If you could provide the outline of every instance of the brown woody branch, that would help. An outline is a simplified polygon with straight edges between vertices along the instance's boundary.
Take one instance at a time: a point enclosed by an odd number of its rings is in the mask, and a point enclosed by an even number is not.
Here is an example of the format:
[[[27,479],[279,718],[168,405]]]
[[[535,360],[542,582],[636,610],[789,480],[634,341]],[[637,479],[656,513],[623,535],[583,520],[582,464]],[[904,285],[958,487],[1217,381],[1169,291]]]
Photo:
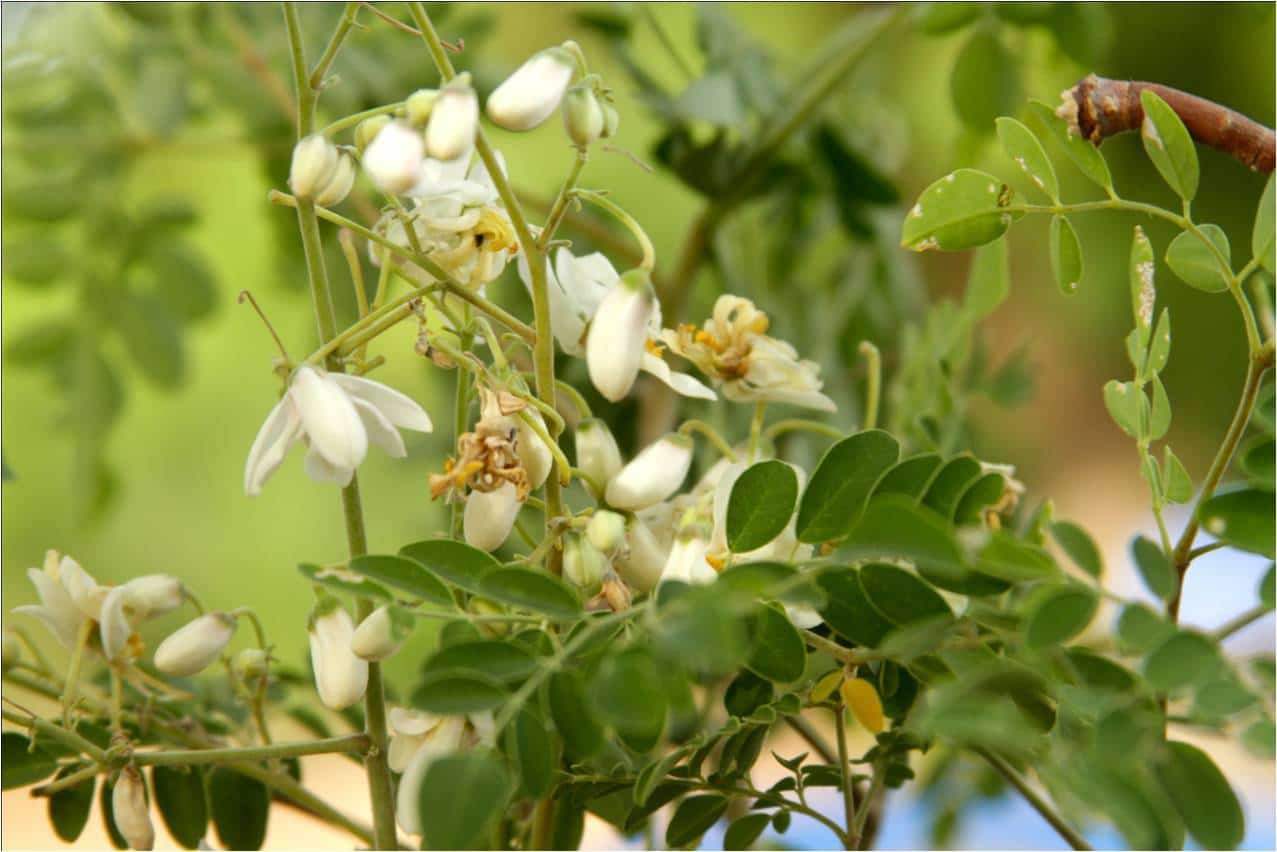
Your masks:
[[[1153,91],[1175,111],[1195,140],[1230,155],[1252,170],[1267,174],[1273,172],[1277,142],[1274,131],[1231,109],[1208,100],[1159,84],[1137,81],[1112,80],[1091,74],[1061,94],[1062,104],[1057,111],[1081,136],[1098,146],[1103,139],[1123,132],[1139,130],[1145,117],[1139,94],[1146,89]]]

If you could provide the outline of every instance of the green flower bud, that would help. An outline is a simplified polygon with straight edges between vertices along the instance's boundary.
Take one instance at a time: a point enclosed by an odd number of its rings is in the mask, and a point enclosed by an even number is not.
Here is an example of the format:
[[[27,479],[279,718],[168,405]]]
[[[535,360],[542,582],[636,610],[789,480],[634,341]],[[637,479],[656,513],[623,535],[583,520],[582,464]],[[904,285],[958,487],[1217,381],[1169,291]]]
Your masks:
[[[619,113],[613,105],[606,102],[602,104],[602,108],[604,119],[604,125],[602,134],[602,138],[611,138],[615,136],[619,128]]]
[[[570,534],[565,537],[563,557],[563,579],[580,588],[588,595],[594,595],[598,590],[604,574],[609,568],[608,560],[588,539],[576,534]]]
[[[564,126],[568,136],[576,147],[584,149],[603,135],[605,127],[605,114],[591,84],[579,84],[569,89],[564,98],[562,111]]]
[[[409,96],[405,103],[406,118],[413,127],[424,128],[429,120],[430,115],[439,96],[438,89],[420,89]]]
[[[624,516],[617,513],[605,510],[598,510],[592,517],[586,528],[586,535],[589,542],[600,551],[604,553],[612,553],[624,538],[626,530],[626,522]]]
[[[354,135],[355,144],[361,155],[367,147],[376,137],[393,119],[387,115],[378,115],[362,121],[356,128]]]
[[[245,681],[255,681],[267,673],[269,665],[269,654],[261,648],[246,648],[237,655],[233,664],[235,672]]]

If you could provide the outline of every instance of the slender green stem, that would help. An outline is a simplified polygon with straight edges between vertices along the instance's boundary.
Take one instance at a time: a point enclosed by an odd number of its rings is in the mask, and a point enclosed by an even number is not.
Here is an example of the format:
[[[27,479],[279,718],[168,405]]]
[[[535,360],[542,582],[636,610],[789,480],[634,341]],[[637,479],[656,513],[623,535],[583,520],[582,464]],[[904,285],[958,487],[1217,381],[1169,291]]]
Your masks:
[[[976,748],[972,750],[981,757],[1025,798],[1032,807],[1037,810],[1071,847],[1076,850],[1088,850],[1092,848],[1082,835],[1065,821],[1048,801],[1031,786],[1025,778],[1000,756],[986,749]],[[875,771],[875,778],[880,774]]]
[[[345,7],[342,16],[327,45],[313,69],[309,78],[309,88],[317,94],[323,87],[328,71],[356,21],[361,4],[357,2],[348,2]]]
[[[1251,292],[1257,308],[1259,324],[1265,338],[1271,341],[1277,333],[1274,326],[1274,306],[1269,296],[1267,286],[1263,279],[1255,276],[1251,281]],[[1245,280],[1245,277],[1251,274],[1253,265],[1249,265],[1239,273],[1239,280]],[[1256,260],[1251,263],[1257,265]]]
[[[101,766],[95,763],[91,763],[78,770],[47,784],[32,788],[30,792],[32,796],[41,797],[47,797],[74,787],[98,775],[101,770]]]
[[[249,620],[255,632],[259,648],[265,655],[264,669],[257,679],[257,683],[250,700],[252,713],[263,743],[270,746],[272,740],[265,712],[266,693],[269,683],[269,648],[264,627],[259,617],[251,608],[241,607],[230,613],[238,617],[242,616]]]
[[[592,410],[584,396],[571,385],[563,380],[556,378],[556,387],[558,391],[571,400],[579,418],[585,418],[592,417]]]
[[[762,436],[764,441],[773,441],[784,433],[792,431],[805,431],[810,432],[834,439],[840,439],[845,436],[842,431],[831,425],[815,421],[795,418],[782,420],[776,422],[764,429]]]
[[[572,167],[564,181],[554,202],[547,216],[546,221],[538,239],[538,245],[544,252],[552,240],[567,212],[573,191],[588,161],[588,149],[578,149],[577,154]]]
[[[365,120],[376,116],[393,114],[405,107],[402,101],[380,106],[349,115],[334,121],[323,128],[320,132],[325,136],[330,137],[346,129],[355,127]]]
[[[371,749],[371,742],[367,734],[353,734],[299,742],[250,747],[244,747],[133,752],[132,761],[137,765],[173,766],[203,764],[221,764],[239,761],[248,761],[280,759],[310,755],[340,753],[365,754]]]
[[[601,208],[612,216],[628,229],[640,246],[641,256],[638,267],[649,272],[654,268],[656,259],[654,246],[643,228],[629,213],[602,194],[588,190],[578,189],[571,194],[575,197],[587,201]]]
[[[748,450],[748,459],[751,463],[755,460],[758,450],[763,426],[766,407],[766,401],[760,400],[756,402],[750,428]]]
[[[865,358],[866,366],[866,395],[862,429],[875,429],[878,419],[882,371],[880,351],[871,341],[861,341],[858,352]]]
[[[841,789],[843,801],[845,826],[844,843],[846,849],[856,849],[859,842],[859,831],[854,827],[856,823],[856,808],[854,798],[852,773],[848,759],[845,716],[846,712],[845,707],[840,703],[832,709],[834,715],[838,764],[842,779]]]
[[[545,445],[553,457],[558,471],[558,477],[560,484],[566,486],[570,481],[572,467],[564,452],[550,435],[543,423],[528,414],[528,410],[520,411],[517,415],[537,436]]]
[[[865,836],[865,828],[869,815],[874,803],[881,794],[884,788],[883,783],[885,772],[884,768],[875,764],[869,788],[857,808],[853,824],[848,831],[854,835],[853,844],[847,848],[863,849],[863,840]]]
[[[345,229],[341,229],[338,234],[338,240],[349,270],[356,297],[359,318],[363,320],[368,314],[370,309],[362,267],[354,241],[352,233]]]
[[[1190,560],[1194,560],[1201,556],[1205,555],[1216,550],[1221,549],[1228,546],[1227,542],[1221,540],[1217,540],[1194,548],[1190,551],[1189,556]]]
[[[99,764],[106,765],[110,762],[107,753],[95,744],[72,731],[40,718],[23,714],[9,709],[2,709],[0,713],[3,719],[31,730],[37,737],[44,736],[57,741],[79,753],[84,754]]]
[[[123,734],[123,681],[116,665],[112,664],[109,672],[111,696],[110,721],[112,734]]]
[[[468,369],[456,369],[454,398],[453,446],[456,447],[460,437],[468,430],[471,393],[471,382]],[[454,538],[461,539],[463,534],[463,504],[459,501],[452,501],[450,509],[450,528]],[[472,337],[468,331],[460,331],[462,352],[468,350],[472,344]],[[460,367],[464,361],[454,358]]]
[[[72,711],[76,698],[76,692],[79,681],[83,657],[94,626],[93,620],[86,619],[80,626],[77,635],[76,645],[73,650],[67,672],[63,694],[61,699],[63,724],[68,728],[73,727],[72,720]]]
[[[678,430],[679,434],[688,435],[698,433],[709,440],[723,456],[733,462],[737,461],[737,455],[728,441],[711,425],[702,420],[688,420],[681,424]]]
[[[1210,634],[1217,641],[1222,641],[1262,618],[1266,615],[1273,612],[1272,608],[1265,605],[1259,605],[1236,616]]]

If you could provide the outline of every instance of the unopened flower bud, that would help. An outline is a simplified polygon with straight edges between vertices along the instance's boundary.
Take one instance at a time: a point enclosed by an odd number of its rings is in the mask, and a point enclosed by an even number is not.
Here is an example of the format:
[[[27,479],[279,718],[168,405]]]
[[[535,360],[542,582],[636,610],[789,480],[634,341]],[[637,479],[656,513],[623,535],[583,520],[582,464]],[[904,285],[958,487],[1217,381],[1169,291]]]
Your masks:
[[[489,118],[498,125],[508,130],[521,131],[530,130],[545,121],[561,101],[574,73],[575,63],[570,52],[561,46],[542,51],[530,58],[506,79],[489,97],[486,106]]]
[[[354,704],[362,698],[366,690],[368,674],[368,663],[354,654],[352,647],[354,624],[348,612],[333,599],[329,598],[318,604],[311,617],[309,629],[309,644],[317,691],[323,704],[332,710],[341,710]]]
[[[608,481],[620,471],[623,461],[615,439],[604,421],[594,418],[584,418],[577,425],[575,438],[577,467],[598,484],[599,488],[605,488]]]
[[[691,439],[679,434],[668,434],[644,449],[608,482],[605,495],[607,503],[614,507],[631,511],[637,511],[664,501],[676,491],[685,479],[691,463],[693,451]]]
[[[567,534],[564,539],[563,562],[563,579],[585,591],[587,595],[596,591],[605,571],[609,568],[608,561],[601,552],[590,543],[588,539],[577,534]]]
[[[388,658],[398,651],[410,633],[412,624],[411,616],[383,604],[360,623],[353,636],[352,649],[357,656],[365,660],[374,662]]]
[[[520,417],[515,418],[518,430],[516,448],[518,458],[528,474],[529,484],[532,489],[540,487],[549,476],[554,462],[553,455],[535,429]],[[533,408],[522,412],[537,422],[544,431],[546,425],[541,414]]]
[[[173,576],[157,574],[139,577],[125,583],[123,587],[126,591],[129,609],[139,617],[148,618],[165,614],[179,608],[185,599],[185,589],[180,580]]]
[[[408,97],[405,103],[406,118],[411,125],[418,128],[424,128],[427,124],[439,95],[439,91],[435,89],[420,89]]]
[[[289,184],[295,196],[302,200],[312,200],[330,181],[338,165],[338,150],[323,134],[311,134],[298,142],[293,151],[290,169]]]
[[[393,119],[388,115],[377,115],[364,120],[357,125],[354,134],[354,139],[357,150],[362,154],[378,135]]]
[[[594,513],[589,522],[586,529],[586,536],[590,543],[604,554],[613,552],[625,537],[626,527],[625,518],[620,514],[605,510],[599,510]]]
[[[516,486],[506,481],[496,490],[489,492],[472,491],[467,498],[463,518],[463,529],[466,542],[476,548],[490,552],[501,546],[509,535],[521,505],[518,501]]]
[[[472,148],[478,124],[479,109],[477,97],[470,85],[468,75],[462,73],[441,90],[432,110],[425,134],[425,147],[430,157],[441,160],[454,160],[468,154]]]
[[[166,638],[155,651],[154,664],[159,671],[172,676],[181,677],[191,676],[203,670],[216,661],[234,634],[237,619],[223,612],[213,612],[202,616],[190,622]]]
[[[121,772],[114,786],[112,797],[112,815],[116,828],[132,850],[149,850],[153,848],[155,840],[154,830],[150,819],[144,780],[138,770],[132,766],[127,766]]]
[[[420,132],[403,122],[396,121],[385,125],[365,151],[362,160],[363,168],[375,185],[383,192],[390,195],[399,195],[416,186],[421,178],[425,148]]]
[[[650,592],[655,588],[661,577],[668,555],[668,550],[662,546],[660,542],[648,526],[640,520],[635,520],[630,526],[627,532],[627,547],[616,564],[618,573],[632,588],[642,593]]]
[[[605,114],[591,84],[579,84],[568,90],[564,98],[562,115],[565,130],[569,138],[577,148],[584,149],[603,136],[605,126]]]
[[[262,648],[244,648],[236,657],[233,664],[236,672],[244,681],[251,681],[256,680],[267,674],[269,667],[269,653]]]
[[[602,138],[611,138],[615,136],[619,129],[619,113],[613,105],[606,102],[602,104],[602,109],[604,120],[604,124],[602,134]]]
[[[353,188],[356,172],[353,157],[344,153],[339,156],[338,164],[332,178],[314,199],[315,204],[322,207],[331,207],[343,202]]]
[[[649,337],[648,325],[656,306],[656,298],[647,272],[637,269],[625,273],[602,300],[589,328],[586,344],[587,367],[591,381],[605,398],[618,402],[628,394],[637,377]]]

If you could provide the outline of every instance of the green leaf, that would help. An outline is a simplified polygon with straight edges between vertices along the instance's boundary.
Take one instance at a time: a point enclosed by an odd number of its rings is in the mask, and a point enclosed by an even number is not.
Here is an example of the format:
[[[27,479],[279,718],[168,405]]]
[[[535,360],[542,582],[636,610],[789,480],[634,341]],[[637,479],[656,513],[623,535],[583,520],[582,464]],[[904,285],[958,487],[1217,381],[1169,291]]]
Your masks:
[[[1160,440],[1170,428],[1172,414],[1170,401],[1160,377],[1154,376],[1151,381],[1152,387],[1152,401],[1147,438],[1153,441]]]
[[[1160,373],[1168,363],[1171,346],[1171,329],[1169,309],[1162,309],[1155,330],[1149,344],[1146,362],[1141,373],[1142,377],[1149,378]]]
[[[638,751],[650,748],[659,738],[665,725],[666,705],[660,674],[653,659],[640,649],[629,649],[603,659],[590,687],[590,694],[594,705],[602,719],[613,726],[623,739]]]
[[[950,75],[951,96],[958,116],[968,127],[983,134],[991,131],[995,117],[1012,113],[1019,98],[1019,76],[1017,66],[1002,44],[994,28],[981,27],[975,30],[959,52]]]
[[[445,539],[430,539],[408,545],[400,549],[399,554],[422,564],[429,571],[445,581],[472,593],[481,593],[479,582],[484,574],[500,567],[500,563],[489,554],[462,542]]]
[[[1045,550],[1025,541],[1021,541],[1002,531],[994,531],[979,554],[976,565],[979,571],[1008,582],[1022,582],[1054,578],[1060,571]]]
[[[946,463],[933,478],[923,499],[923,504],[933,510],[944,520],[951,520],[964,493],[980,476],[982,472],[981,464],[970,455],[960,455]]]
[[[57,279],[60,273],[66,270],[71,258],[60,242],[43,228],[37,227],[22,228],[17,234],[7,228],[3,242],[3,273],[6,280],[32,287],[42,287]]]
[[[793,513],[798,494],[798,480],[793,468],[782,461],[768,460],[754,465],[742,472],[733,485],[727,508],[726,532],[729,548],[736,553],[752,551],[767,544],[783,531]]]
[[[480,591],[486,596],[505,603],[561,619],[572,619],[578,617],[582,612],[579,594],[564,582],[546,573],[524,568],[508,566],[485,573],[480,582]]]
[[[1080,243],[1070,219],[1062,215],[1052,217],[1049,236],[1051,267],[1054,278],[1061,291],[1067,295],[1075,293],[1078,288],[1083,270],[1083,260]]]
[[[229,849],[255,850],[260,848],[265,838],[270,806],[270,794],[265,785],[234,770],[216,766],[208,776],[208,793],[212,819],[217,835],[223,846]]]
[[[92,805],[96,781],[96,777],[90,777],[70,788],[57,792],[48,798],[48,814],[56,835],[65,843],[70,844],[77,840],[87,823]],[[68,766],[58,772],[54,780],[59,780],[79,769],[75,766]]]
[[[1049,591],[1037,598],[1027,617],[1025,629],[1025,641],[1030,648],[1043,648],[1061,644],[1078,635],[1088,626],[1095,615],[1099,602],[1095,593],[1088,588],[1078,585],[1063,585]]]
[[[1192,479],[1183,464],[1173,452],[1169,445],[1164,445],[1164,453],[1162,477],[1165,497],[1171,502],[1183,504],[1188,503],[1192,498],[1194,489]]]
[[[870,604],[892,624],[901,625],[933,617],[953,615],[943,597],[917,576],[899,567],[883,563],[869,563],[860,569],[860,583]]]
[[[1128,435],[1138,439],[1141,431],[1141,419],[1145,398],[1143,393],[1135,382],[1120,382],[1116,380],[1111,380],[1104,385],[1104,400],[1111,417],[1118,426]]]
[[[1180,631],[1167,639],[1146,658],[1143,669],[1145,677],[1153,688],[1165,692],[1206,680],[1218,670],[1220,663],[1218,648],[1210,639],[1198,633],[1187,631]]]
[[[549,679],[547,691],[548,702],[553,722],[564,742],[565,750],[570,757],[580,760],[590,757],[602,747],[604,742],[604,729],[588,700],[581,676],[578,672],[567,670],[557,672]]]
[[[915,19],[921,31],[935,35],[951,32],[969,24],[985,11],[985,4],[973,2],[928,2],[915,7]]]
[[[1146,153],[1168,185],[1184,200],[1191,201],[1197,192],[1199,180],[1199,166],[1194,144],[1188,131],[1174,110],[1153,91],[1146,89],[1139,93],[1145,116],[1141,127],[1141,135]]]
[[[1006,477],[1001,472],[991,471],[974,481],[963,493],[953,514],[953,520],[956,526],[980,525],[984,523],[986,510],[998,504],[1004,497],[1007,487]]]
[[[879,652],[891,660],[904,665],[912,662],[921,656],[934,652],[950,634],[954,625],[953,617],[941,615],[925,618],[890,630],[879,645]]]
[[[422,849],[445,850],[463,850],[488,848],[490,841],[490,827],[504,809],[514,787],[505,767],[498,757],[488,751],[471,751],[442,757],[431,764],[423,778],[417,799],[423,833]]]
[[[1243,732],[1241,736],[1242,743],[1250,753],[1262,759],[1271,761],[1277,753],[1277,730],[1272,719],[1264,718],[1249,725]]]
[[[116,298],[114,304],[114,320],[125,347],[144,376],[159,387],[169,389],[176,387],[183,381],[185,370],[185,359],[179,324],[167,306],[153,294],[122,292]]]
[[[723,850],[747,850],[755,843],[772,818],[766,813],[751,813],[737,819],[729,825],[724,835]],[[936,5],[949,5],[947,4],[932,4]]]
[[[1136,225],[1129,257],[1128,270],[1132,309],[1141,351],[1148,347],[1152,329],[1153,314],[1156,298],[1154,253],[1150,242],[1141,227]]]
[[[692,670],[695,674],[710,676],[726,674],[739,666],[748,655],[749,641],[742,618],[732,608],[732,602],[724,593],[717,582],[709,586],[683,587],[682,593],[674,601],[662,602],[659,621],[655,626],[653,639],[656,650],[672,664]],[[753,605],[754,597],[749,594],[748,603]]]
[[[1092,537],[1079,525],[1066,521],[1053,522],[1050,528],[1051,534],[1054,539],[1076,565],[1089,575],[1098,579],[1103,575],[1103,563],[1101,554]]]
[[[827,602],[821,613],[823,620],[840,635],[857,644],[875,648],[893,625],[876,610],[866,596],[859,581],[859,571],[850,567],[838,566],[819,573],[817,582],[826,595]]]
[[[26,736],[12,731],[6,731],[0,737],[0,777],[3,789],[7,790],[31,785],[52,775],[58,768],[56,761],[49,753],[39,746],[34,746]]]
[[[922,194],[907,216],[903,226],[901,245],[915,251],[934,249],[950,251],[972,248],[991,242],[1004,234],[1013,217],[1003,209],[1010,201],[1011,192],[1008,187],[986,173],[969,169],[959,169],[930,185]]]
[[[881,477],[899,458],[899,445],[892,436],[881,430],[867,430],[840,441],[829,448],[818,464],[801,498],[796,523],[796,531],[799,541],[816,543],[844,536],[855,525],[874,486]]]
[[[177,56],[159,56],[151,55],[146,63],[142,63],[138,77],[129,91],[134,101],[133,107],[135,114],[141,116],[150,131],[162,137],[170,136],[179,128],[187,114],[188,108],[187,86],[188,82],[187,65]]]
[[[1245,488],[1215,495],[1201,506],[1198,513],[1203,527],[1208,533],[1238,549],[1273,558],[1275,533],[1274,514],[1274,496],[1272,491],[1250,488]]]
[[[680,93],[675,102],[675,109],[678,115],[686,119],[704,121],[714,125],[731,127],[740,124],[744,117],[744,110],[736,83],[730,72],[709,72],[694,80]]]
[[[1007,240],[999,239],[980,247],[974,252],[966,289],[964,312],[975,323],[991,314],[1004,302],[1009,290],[1009,274]]]
[[[1272,489],[1277,481],[1277,444],[1271,436],[1257,435],[1240,450],[1239,466],[1253,485]]]
[[[304,563],[297,566],[299,570],[309,581],[347,594],[374,599],[383,602],[391,602],[394,598],[387,589],[364,576],[340,569],[325,568],[314,564]],[[378,559],[395,557],[360,557],[364,559]],[[415,570],[420,570],[420,566],[409,562]],[[432,577],[433,582],[439,582]]]
[[[1271,563],[1269,568],[1262,577],[1258,587],[1258,596],[1262,605],[1271,610],[1276,607],[1275,602],[1275,566]]]
[[[506,729],[506,751],[517,768],[522,793],[532,798],[539,798],[551,788],[558,760],[555,744],[548,727],[540,715],[532,709],[532,705],[525,705],[517,716],[513,724]]]
[[[1163,757],[1154,764],[1156,774],[1174,803],[1190,834],[1204,849],[1234,849],[1243,841],[1245,832],[1245,823],[1242,809],[1235,793],[1224,776],[1205,752],[1185,742],[1167,742]]]
[[[1228,279],[1218,257],[1228,261],[1231,257],[1231,249],[1226,234],[1215,224],[1203,224],[1200,229],[1214,247],[1214,251],[1195,234],[1187,231],[1179,233],[1168,247],[1165,258],[1167,265],[1184,282],[1197,289],[1210,293],[1225,292],[1228,288]]]
[[[1103,155],[1095,145],[1075,134],[1071,134],[1065,121],[1058,116],[1052,107],[1035,99],[1029,103],[1030,110],[1037,120],[1060,145],[1074,165],[1090,180],[1111,193],[1113,186],[1112,177]]]
[[[475,672],[499,684],[512,685],[523,681],[538,668],[538,661],[530,652],[521,646],[505,640],[481,640],[457,643],[442,648],[427,659],[423,667],[423,674],[429,674],[454,670],[459,671]]]
[[[30,366],[45,363],[55,363],[70,358],[78,333],[76,326],[69,321],[53,320],[28,324],[12,335],[6,334],[4,353],[6,359],[15,366]]]
[[[1138,570],[1146,585],[1152,593],[1162,600],[1170,600],[1174,595],[1178,586],[1178,580],[1173,566],[1158,544],[1146,537],[1140,536],[1132,541],[1132,554]]]
[[[772,604],[759,607],[751,622],[750,632],[753,638],[753,646],[746,664],[751,671],[770,680],[780,683],[795,681],[803,674],[806,664],[806,648],[804,639],[780,607]]]
[[[715,596],[722,592],[735,592],[751,602],[755,600],[776,599],[792,604],[820,607],[824,602],[824,596],[812,582],[795,585],[793,580],[799,573],[798,569],[788,563],[761,561],[732,564],[721,573],[712,587]]]
[[[690,846],[721,818],[728,806],[728,799],[723,795],[715,793],[689,796],[681,802],[675,811],[666,830],[665,839],[667,847],[673,849]]]
[[[729,684],[724,693],[724,705],[728,715],[743,718],[751,715],[762,706],[771,702],[775,693],[772,683],[748,670],[744,670]]]
[[[1148,607],[1142,604],[1129,604],[1123,610],[1117,625],[1118,637],[1123,650],[1132,654],[1142,655],[1166,641],[1175,631],[1174,625]]]
[[[501,704],[508,695],[498,681],[489,676],[476,671],[456,670],[434,670],[426,675],[413,693],[411,703],[414,708],[442,715],[468,713],[491,709]]]
[[[1251,245],[1253,257],[1258,258],[1262,267],[1271,273],[1277,273],[1277,262],[1274,248],[1277,214],[1275,214],[1274,177],[1270,175],[1260,199],[1253,224]]]
[[[202,772],[196,767],[179,768],[155,765],[152,770],[152,787],[156,804],[170,835],[182,848],[197,849],[206,832],[209,818]]]
[[[171,237],[166,237],[163,242],[152,241],[147,247],[143,262],[152,275],[154,292],[177,317],[187,322],[198,320],[210,314],[216,306],[218,293],[216,279],[206,260],[199,252],[184,243],[171,241]]]
[[[916,499],[921,497],[926,491],[935,474],[942,468],[942,457],[934,452],[911,457],[901,461],[887,471],[874,489],[874,497],[887,494],[902,494]]]
[[[1050,160],[1038,139],[1028,128],[1014,119],[1000,116],[996,121],[997,135],[1002,146],[1007,155],[1030,179],[1043,192],[1053,201],[1058,201],[1059,195],[1058,179]]]
[[[889,495],[871,500],[860,521],[846,541],[841,551],[850,559],[909,559],[930,581],[938,583],[960,583],[968,579],[969,574],[951,528],[930,509],[900,495]]]
[[[71,216],[84,205],[84,191],[81,180],[74,176],[62,176],[43,175],[39,177],[15,178],[6,176],[3,188],[3,212],[18,219],[44,223],[60,221]]]

